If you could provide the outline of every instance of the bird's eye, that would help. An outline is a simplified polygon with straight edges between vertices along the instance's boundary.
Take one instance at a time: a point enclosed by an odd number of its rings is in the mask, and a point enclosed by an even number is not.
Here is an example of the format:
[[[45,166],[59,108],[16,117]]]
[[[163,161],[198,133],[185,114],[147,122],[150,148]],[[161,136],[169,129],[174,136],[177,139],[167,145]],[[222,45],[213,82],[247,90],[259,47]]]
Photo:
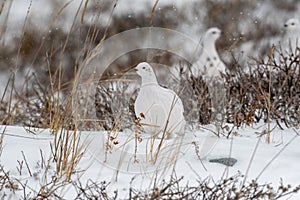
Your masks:
[[[146,69],[146,67],[142,67],[142,69]]]
[[[296,25],[294,24],[296,23],[291,23],[292,26]]]
[[[216,31],[213,31],[212,34],[216,34]]]

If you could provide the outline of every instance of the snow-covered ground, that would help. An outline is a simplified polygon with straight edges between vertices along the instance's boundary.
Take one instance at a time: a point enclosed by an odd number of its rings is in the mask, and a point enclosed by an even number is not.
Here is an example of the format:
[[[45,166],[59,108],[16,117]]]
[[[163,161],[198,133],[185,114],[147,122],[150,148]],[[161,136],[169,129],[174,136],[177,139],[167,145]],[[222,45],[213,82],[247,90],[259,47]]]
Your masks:
[[[145,153],[148,144],[146,138],[138,144],[137,156],[138,162],[134,162],[135,140],[132,132],[120,132],[116,137],[117,142],[106,156],[105,143],[107,136],[106,132],[82,132],[80,137],[86,150],[77,167],[77,171],[73,176],[74,181],[80,177],[81,184],[91,180],[95,182],[105,181],[110,183],[108,187],[108,193],[112,195],[114,190],[118,190],[118,198],[128,198],[129,187],[144,190],[150,189],[156,176],[158,182],[169,178],[174,168],[178,177],[184,176],[183,187],[187,182],[191,186],[196,185],[198,181],[210,176],[216,181],[240,173],[246,176],[246,182],[256,178],[259,183],[270,183],[277,187],[282,179],[283,184],[300,185],[300,163],[299,159],[300,151],[300,138],[293,129],[281,130],[275,128],[271,134],[271,143],[267,144],[264,137],[258,137],[266,127],[257,125],[253,127],[242,128],[237,130],[237,134],[229,139],[223,137],[219,139],[212,151],[210,149],[216,140],[209,130],[202,129],[191,132],[186,132],[185,136],[180,142],[181,146],[174,163],[172,151],[178,145],[173,145],[174,139],[166,142],[173,144],[167,147],[167,151],[161,150],[156,164],[150,164],[145,157],[150,155]],[[54,141],[48,130],[29,129],[22,127],[7,127],[1,126],[0,129],[3,140],[0,162],[6,172],[26,186],[26,191],[33,193],[38,191],[43,183],[50,180],[54,174],[55,166],[51,161],[52,156],[50,145]],[[216,163],[208,162],[211,158],[231,157],[237,159],[237,163],[231,167]],[[68,199],[74,198],[77,194],[71,187],[61,188],[61,195]],[[14,200],[23,195],[23,190],[14,193],[7,188],[0,193],[5,193]],[[196,152],[194,143],[198,145],[200,152],[201,162]],[[50,168],[43,167],[42,163],[50,160]],[[300,194],[292,195],[291,199],[300,199]]]

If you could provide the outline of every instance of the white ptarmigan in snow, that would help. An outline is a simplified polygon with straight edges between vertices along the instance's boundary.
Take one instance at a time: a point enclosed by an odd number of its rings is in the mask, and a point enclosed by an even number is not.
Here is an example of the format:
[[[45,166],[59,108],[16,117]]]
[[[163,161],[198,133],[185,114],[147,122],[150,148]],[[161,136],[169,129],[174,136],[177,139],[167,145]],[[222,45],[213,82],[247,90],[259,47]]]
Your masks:
[[[205,33],[204,35],[201,43],[202,47],[202,51],[199,58],[191,67],[191,72],[194,77],[204,76],[206,78],[220,77],[220,72],[225,74],[225,69],[226,69],[224,64],[221,60],[216,49],[215,44],[216,40],[220,38],[221,34],[221,30],[215,27],[211,28],[209,28]]]
[[[300,48],[300,26],[299,19],[294,18],[290,18],[292,19],[287,20],[284,25],[285,29],[285,35],[283,39],[283,43],[284,49],[285,50],[289,52],[292,50],[292,52],[295,52],[296,48],[296,47]]]
[[[185,122],[183,114],[184,111],[182,102],[181,100],[174,91],[164,88],[159,85],[155,74],[151,66],[147,62],[139,63],[135,69],[138,75],[141,76],[141,85],[140,90],[136,99],[134,106],[136,117],[141,119],[140,123],[141,123],[143,127],[145,132],[152,135],[156,134],[160,134],[163,132],[165,127],[167,127],[166,132],[167,136],[163,138],[169,138],[173,133],[178,134],[183,134],[184,130]],[[161,135],[158,137],[162,137]]]

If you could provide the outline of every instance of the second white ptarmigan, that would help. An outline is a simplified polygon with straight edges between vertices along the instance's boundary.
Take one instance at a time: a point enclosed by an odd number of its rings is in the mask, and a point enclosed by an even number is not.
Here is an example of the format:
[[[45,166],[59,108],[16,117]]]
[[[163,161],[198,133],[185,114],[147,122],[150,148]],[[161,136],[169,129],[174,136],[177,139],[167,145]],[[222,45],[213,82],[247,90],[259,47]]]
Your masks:
[[[284,25],[285,29],[285,35],[282,40],[284,49],[285,51],[290,52],[290,51],[295,52],[296,48],[296,47],[300,48],[300,24],[299,19],[295,18],[290,18],[292,19],[287,20]]]
[[[202,45],[202,50],[199,58],[191,67],[191,72],[194,77],[204,76],[202,77],[207,78],[219,77],[221,73],[225,73],[225,69],[226,69],[224,64],[221,60],[216,49],[215,44],[216,40],[220,38],[221,34],[221,30],[215,27],[211,28],[209,28],[205,33],[203,37],[201,45]]]
[[[159,85],[155,74],[151,66],[147,62],[139,63],[135,69],[138,75],[142,77],[142,82],[141,87],[135,102],[134,106],[136,117],[140,119],[140,122],[143,127],[145,132],[155,136],[157,133],[159,138],[163,137],[162,135],[166,126],[166,130],[164,138],[168,138],[173,136],[173,134],[183,134],[184,130],[185,122],[183,114],[184,110],[183,105],[181,100],[174,91],[164,88]]]

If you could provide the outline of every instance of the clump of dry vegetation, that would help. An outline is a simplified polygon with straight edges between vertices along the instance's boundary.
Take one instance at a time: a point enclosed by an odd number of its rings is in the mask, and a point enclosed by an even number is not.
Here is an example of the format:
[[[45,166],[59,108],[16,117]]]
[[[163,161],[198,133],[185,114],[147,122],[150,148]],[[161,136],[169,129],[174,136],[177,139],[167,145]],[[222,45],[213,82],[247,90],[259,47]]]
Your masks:
[[[249,66],[249,73],[239,68],[234,72],[226,75],[226,88],[228,88],[229,98],[227,113],[227,121],[238,126],[245,124],[247,125],[261,121],[267,122],[271,120],[276,121],[279,127],[284,128],[283,124],[287,127],[298,127],[300,122],[299,114],[300,110],[298,103],[299,102],[300,86],[299,74],[300,64],[300,52],[297,48],[294,53],[288,54],[284,53],[280,48],[274,48],[268,60],[257,60],[255,65]]]
[[[164,180],[158,184],[154,184],[154,186],[147,191],[141,191],[131,188],[129,196],[129,199],[137,199],[141,198],[146,199],[202,199],[206,200],[213,199],[280,199],[285,198],[294,193],[296,193],[300,190],[300,186],[293,188],[289,185],[285,185],[281,182],[277,188],[269,184],[261,184],[254,180],[243,184],[243,176],[238,174],[237,175],[227,178],[220,180],[216,182],[210,178],[203,180],[199,180],[199,184],[195,186],[187,185],[183,187],[180,183],[183,181],[183,177],[179,177],[179,178],[174,175],[168,180]]]
[[[188,183],[184,183],[184,177],[177,177],[174,173],[169,180],[163,180],[160,182],[156,182],[147,190],[143,191],[136,189],[131,185],[128,191],[128,196],[123,196],[122,199],[202,199],[206,200],[213,199],[285,199],[300,191],[300,186],[292,187],[291,185],[285,184],[281,181],[277,186],[267,183],[262,184],[255,180],[245,182],[243,175],[238,174],[234,176],[216,181],[209,177],[203,180],[198,180],[198,184],[192,185]],[[119,198],[118,191],[108,192],[109,182],[96,182],[92,180],[89,180],[84,184],[79,181],[59,182],[58,179],[52,179],[38,191],[31,191],[27,189],[26,185],[21,182],[16,178],[11,175],[0,166],[0,191],[1,198],[8,198],[12,197],[9,191],[15,192],[19,191],[23,191],[21,197],[25,199],[32,198],[43,198],[60,199],[61,197],[59,190],[65,187],[74,190],[74,199],[102,199],[111,200]]]
[[[185,116],[189,125],[198,124],[207,124],[212,123],[215,119],[214,112],[221,112],[223,122],[233,124],[238,127],[255,123],[276,121],[280,128],[298,127],[300,122],[300,109],[298,104],[299,100],[300,88],[299,70],[300,66],[300,52],[297,48],[291,55],[286,53],[278,47],[274,47],[268,59],[264,60],[254,60],[247,67],[239,66],[237,62],[235,69],[223,75],[224,82],[215,82],[209,85],[201,78],[189,77],[183,73],[180,74],[181,80],[175,80],[172,84],[183,101],[185,108]],[[135,98],[137,94],[137,86],[129,93],[125,93],[130,84],[125,82],[131,80],[122,77],[122,79],[108,80],[98,85],[96,96],[96,103],[102,106],[97,106],[97,109],[102,109],[101,116],[109,115],[108,120],[104,122],[113,124],[114,120],[117,119],[128,125],[133,123],[135,119],[133,107]],[[216,98],[220,96],[224,98],[217,103],[222,105],[223,109],[216,109],[213,105],[212,98]],[[210,87],[225,89],[224,93],[220,92],[213,97],[209,87]],[[112,129],[112,125],[104,127],[108,130]],[[113,107],[111,102],[120,102]],[[124,113],[128,116],[121,120],[120,116],[125,116]],[[124,109],[122,115],[120,108]],[[111,118],[113,114],[115,117]],[[102,98],[98,97],[102,95]]]

